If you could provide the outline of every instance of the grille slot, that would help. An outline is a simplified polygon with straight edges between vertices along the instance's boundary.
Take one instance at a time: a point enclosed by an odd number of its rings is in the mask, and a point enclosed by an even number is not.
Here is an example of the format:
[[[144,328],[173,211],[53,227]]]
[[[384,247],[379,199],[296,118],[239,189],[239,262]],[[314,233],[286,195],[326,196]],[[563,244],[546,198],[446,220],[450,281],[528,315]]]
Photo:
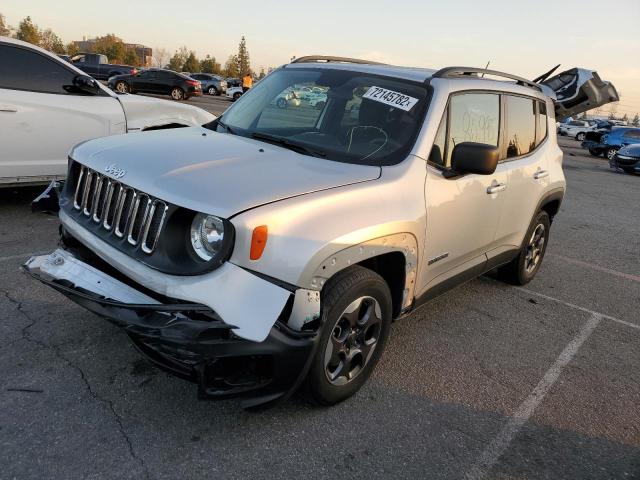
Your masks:
[[[151,254],[155,249],[163,227],[168,208],[166,203],[118,182],[104,175],[98,173],[82,165],[78,174],[74,191],[73,208],[108,232],[112,231],[119,238],[125,238],[130,245],[135,246],[140,245],[144,253]]]

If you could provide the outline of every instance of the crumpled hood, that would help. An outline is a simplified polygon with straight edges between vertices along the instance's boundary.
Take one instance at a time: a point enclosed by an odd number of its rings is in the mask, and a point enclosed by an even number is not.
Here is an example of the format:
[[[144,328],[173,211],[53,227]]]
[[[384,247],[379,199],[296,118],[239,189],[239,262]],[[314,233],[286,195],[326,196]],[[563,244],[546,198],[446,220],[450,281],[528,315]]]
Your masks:
[[[227,218],[237,213],[257,206],[295,196],[345,185],[372,180],[380,177],[380,167],[355,165],[331,161],[304,155],[267,143],[243,137],[215,132],[199,127],[193,127],[113,136],[92,140],[78,145],[70,153],[71,158],[103,174],[108,166],[112,172],[119,169],[125,172],[118,180],[153,196],[186,208]]]
[[[189,126],[200,126],[212,121],[216,118],[216,116],[198,107],[168,100],[138,95],[122,94],[117,94],[116,97],[122,106],[126,117],[128,130],[140,130],[155,126],[176,123]]]

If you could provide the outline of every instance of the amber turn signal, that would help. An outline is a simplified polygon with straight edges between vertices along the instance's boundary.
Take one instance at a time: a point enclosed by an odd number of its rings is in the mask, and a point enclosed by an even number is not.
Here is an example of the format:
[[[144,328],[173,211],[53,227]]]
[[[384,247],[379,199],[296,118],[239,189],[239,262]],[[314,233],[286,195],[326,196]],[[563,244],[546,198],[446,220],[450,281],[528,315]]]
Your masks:
[[[250,252],[250,260],[257,260],[261,257],[266,246],[268,234],[268,229],[266,225],[262,225],[254,228],[252,236]]]

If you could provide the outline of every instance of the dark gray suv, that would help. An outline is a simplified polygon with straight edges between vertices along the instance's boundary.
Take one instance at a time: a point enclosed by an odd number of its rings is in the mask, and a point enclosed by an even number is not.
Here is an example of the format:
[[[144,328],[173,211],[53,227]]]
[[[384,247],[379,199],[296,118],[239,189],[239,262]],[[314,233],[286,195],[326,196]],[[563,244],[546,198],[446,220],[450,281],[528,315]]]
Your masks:
[[[213,74],[199,73],[190,74],[191,78],[198,80],[201,82],[203,92],[212,95],[220,95],[226,93],[227,87],[227,82],[222,78],[218,76]]]

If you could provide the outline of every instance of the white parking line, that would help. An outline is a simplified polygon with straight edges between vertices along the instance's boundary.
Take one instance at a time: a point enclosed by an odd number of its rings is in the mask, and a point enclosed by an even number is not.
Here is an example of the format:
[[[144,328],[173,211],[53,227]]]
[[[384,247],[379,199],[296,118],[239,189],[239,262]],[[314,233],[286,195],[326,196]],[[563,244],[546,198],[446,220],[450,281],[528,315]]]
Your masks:
[[[598,325],[603,317],[594,312],[590,318],[583,326],[578,334],[564,349],[551,367],[547,371],[542,379],[531,393],[522,403],[501,431],[484,451],[479,460],[467,474],[466,478],[470,480],[478,480],[483,478],[488,474],[523,426],[529,419],[559,377],[563,369],[571,360],[582,345]]]
[[[520,287],[515,287],[517,290],[546,299],[552,301],[562,304],[571,308],[579,310],[593,315],[597,315],[605,319],[613,321],[633,328],[640,329],[640,324],[635,324],[631,322],[625,321],[618,318],[595,311],[572,303],[534,291],[526,288]]]
[[[622,272],[590,263],[580,260],[572,258],[557,254],[549,253],[548,255],[576,265],[588,268],[597,271],[605,273],[636,282],[640,282],[640,276]]]
[[[13,255],[8,256],[0,257],[0,262],[13,260],[18,259],[23,259],[26,261],[29,257],[37,255],[41,255],[48,252],[43,251],[41,252],[37,252],[25,253]]]

